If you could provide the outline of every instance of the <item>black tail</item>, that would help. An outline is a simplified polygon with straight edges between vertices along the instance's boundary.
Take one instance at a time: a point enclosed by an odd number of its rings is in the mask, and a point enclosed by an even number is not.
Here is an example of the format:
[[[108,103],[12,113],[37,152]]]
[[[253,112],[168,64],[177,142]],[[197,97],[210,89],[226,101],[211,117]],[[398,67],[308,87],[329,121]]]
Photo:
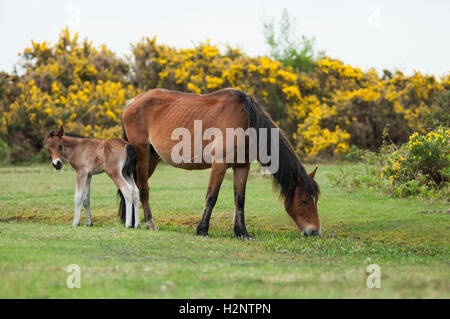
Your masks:
[[[127,154],[126,160],[123,168],[122,169],[122,175],[125,177],[130,177],[133,173],[133,177],[136,181],[136,163],[137,159],[136,150],[134,146],[130,144],[126,144],[125,147]],[[126,208],[124,196],[120,190],[118,190],[118,194],[120,198],[119,209],[118,214],[122,223],[125,224],[126,212]],[[135,209],[133,204],[132,211],[132,224],[134,225],[135,221],[134,216],[134,211]]]
[[[132,144],[126,144],[125,147],[127,154],[126,160],[123,168],[122,171],[123,176],[130,176],[136,169],[136,164],[137,160],[136,149]]]
[[[296,153],[280,128],[279,133],[279,167],[277,172],[273,173],[274,181],[279,185],[281,195],[290,199],[293,197],[297,184],[298,178],[302,179],[302,187],[303,191],[308,192],[313,196],[317,198],[320,192],[317,183],[307,174]],[[268,128],[266,129],[278,128],[266,111],[259,106],[255,100],[244,92],[239,90],[233,90],[233,92],[243,104],[247,120],[247,126],[256,129],[259,142],[259,128]],[[267,144],[263,145],[265,154],[270,154],[271,146],[271,134],[267,131]]]
[[[122,124],[122,139],[123,139],[128,142],[128,140],[125,129],[124,130],[123,122]]]

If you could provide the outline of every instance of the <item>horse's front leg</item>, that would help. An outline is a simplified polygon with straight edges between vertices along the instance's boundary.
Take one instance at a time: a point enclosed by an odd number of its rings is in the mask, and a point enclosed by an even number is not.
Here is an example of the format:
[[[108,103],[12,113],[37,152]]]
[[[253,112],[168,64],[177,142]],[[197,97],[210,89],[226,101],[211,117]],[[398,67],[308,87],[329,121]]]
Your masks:
[[[234,223],[234,233],[236,237],[241,237],[251,239],[251,237],[248,233],[245,224],[244,214],[245,196],[246,183],[247,181],[250,168],[250,165],[233,167],[233,179],[235,208]]]
[[[86,226],[93,226],[90,209],[90,187],[92,175],[88,175],[86,179],[85,193],[84,194],[83,200],[83,204],[86,214],[87,221],[86,222]]]
[[[206,196],[205,205],[202,218],[197,228],[197,235],[207,236],[209,229],[209,224],[212,211],[216,203],[221,185],[227,169],[227,163],[213,163],[212,165],[208,187]]]
[[[75,199],[74,197],[75,203],[75,212],[74,217],[73,226],[79,226],[80,224],[80,219],[81,209],[83,202],[84,195],[86,186],[86,182],[88,175],[87,171],[83,170],[80,170],[76,171],[76,184]]]

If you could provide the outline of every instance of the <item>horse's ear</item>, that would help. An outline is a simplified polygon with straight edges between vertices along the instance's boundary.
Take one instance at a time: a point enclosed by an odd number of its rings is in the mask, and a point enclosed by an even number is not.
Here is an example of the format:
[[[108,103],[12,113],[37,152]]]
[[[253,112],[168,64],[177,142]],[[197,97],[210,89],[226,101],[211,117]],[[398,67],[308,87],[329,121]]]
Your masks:
[[[62,137],[64,134],[64,130],[63,126],[61,126],[57,134],[57,136]]]
[[[313,178],[314,178],[316,172],[318,167],[314,167],[316,168],[310,173],[309,174],[310,177]]]

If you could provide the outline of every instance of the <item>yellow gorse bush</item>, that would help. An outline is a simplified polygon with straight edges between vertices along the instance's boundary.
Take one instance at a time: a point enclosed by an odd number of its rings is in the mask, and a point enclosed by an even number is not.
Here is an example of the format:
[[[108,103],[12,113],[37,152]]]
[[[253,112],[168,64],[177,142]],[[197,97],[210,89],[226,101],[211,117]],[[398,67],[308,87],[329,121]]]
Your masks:
[[[265,107],[275,120],[288,134],[291,140],[298,145],[297,150],[311,157],[319,156],[325,149],[335,153],[345,152],[349,146],[349,134],[338,127],[322,127],[322,120],[335,113],[335,107],[331,107],[318,101],[316,96],[309,93],[320,88],[319,82],[304,75],[294,72],[292,68],[283,66],[280,62],[266,57],[255,58],[247,56],[239,50],[228,47],[225,53],[221,54],[219,50],[208,42],[199,45],[192,49],[184,50],[156,44],[156,38],[143,38],[141,42],[133,46],[133,52],[136,62],[134,83],[144,90],[156,87],[160,87],[196,93],[207,93],[221,88],[232,87],[243,90],[255,96],[260,103]]]
[[[22,55],[23,67],[26,71],[20,82],[14,87],[16,96],[13,101],[4,111],[0,120],[2,125],[2,133],[8,135],[12,145],[17,145],[24,148],[25,153],[30,148],[39,149],[42,144],[44,129],[55,129],[64,124],[66,130],[100,138],[106,138],[114,136],[120,136],[121,132],[120,120],[123,109],[127,101],[135,96],[139,92],[133,86],[126,83],[125,78],[128,72],[128,66],[104,46],[97,49],[88,41],[79,42],[77,33],[72,37],[66,28],[61,34],[58,42],[52,46],[49,42],[38,43],[32,42],[32,46],[25,49]],[[22,154],[24,158],[30,154]]]
[[[142,89],[160,87],[197,93],[206,93],[226,87],[233,87],[244,90],[255,96],[284,130],[296,146],[297,151],[304,156],[311,158],[322,156],[332,156],[346,152],[351,144],[355,144],[359,147],[375,150],[381,145],[382,133],[386,125],[397,126],[397,130],[392,132],[391,140],[399,143],[405,142],[412,131],[426,129],[426,115],[446,112],[442,106],[435,103],[432,97],[447,92],[449,88],[447,76],[441,83],[432,76],[424,76],[418,72],[409,78],[398,72],[392,77],[381,78],[373,69],[365,72],[336,60],[325,57],[319,60],[316,68],[306,74],[296,72],[291,68],[267,57],[256,58],[247,56],[239,50],[228,47],[223,54],[208,42],[187,50],[174,48],[156,44],[156,38],[143,38],[141,42],[133,46],[133,52],[136,62],[134,83]]]
[[[24,154],[30,149],[38,150],[42,145],[43,128],[55,128],[62,123],[70,131],[102,138],[120,136],[121,115],[126,101],[144,90],[160,87],[195,93],[206,93],[228,87],[244,90],[254,96],[286,133],[303,158],[330,157],[346,152],[351,144],[364,148],[375,150],[381,145],[382,133],[387,124],[397,128],[388,136],[396,143],[406,142],[409,136],[416,131],[422,132],[429,126],[430,114],[448,126],[448,96],[450,82],[448,74],[441,81],[418,72],[408,77],[399,72],[380,76],[373,70],[364,71],[328,57],[323,57],[316,62],[316,67],[307,73],[300,73],[269,57],[251,57],[234,48],[228,46],[223,52],[216,46],[207,41],[189,49],[180,49],[156,43],[156,38],[145,38],[132,46],[132,61],[127,62],[119,58],[105,46],[95,47],[87,40],[80,41],[77,34],[71,36],[67,29],[62,31],[57,44],[33,42],[22,54],[22,67],[25,71],[24,75],[0,81],[1,135],[12,147],[15,140],[28,141]]]

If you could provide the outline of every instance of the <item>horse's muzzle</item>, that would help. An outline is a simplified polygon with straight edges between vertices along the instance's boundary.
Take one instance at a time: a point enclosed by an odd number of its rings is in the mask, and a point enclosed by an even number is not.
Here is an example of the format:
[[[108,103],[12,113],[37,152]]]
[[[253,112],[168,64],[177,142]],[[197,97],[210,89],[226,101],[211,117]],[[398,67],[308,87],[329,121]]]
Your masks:
[[[313,236],[321,236],[321,231],[312,230],[312,229],[307,231],[306,230],[302,232],[302,234],[304,237]]]
[[[60,170],[62,167],[62,162],[58,161],[57,160],[56,165],[53,161],[52,163],[53,167],[57,170]]]

